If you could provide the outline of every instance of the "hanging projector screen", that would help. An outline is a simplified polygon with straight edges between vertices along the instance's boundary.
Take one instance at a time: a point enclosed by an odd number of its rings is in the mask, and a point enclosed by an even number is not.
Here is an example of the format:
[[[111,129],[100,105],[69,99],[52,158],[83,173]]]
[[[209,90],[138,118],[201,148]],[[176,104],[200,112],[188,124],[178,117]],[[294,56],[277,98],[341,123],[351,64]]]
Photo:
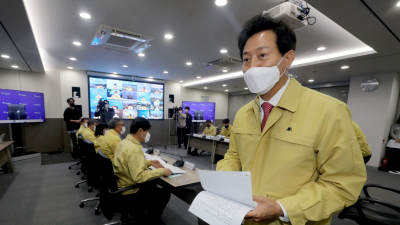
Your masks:
[[[111,79],[100,77],[93,77],[89,76],[89,94],[90,118],[94,118],[99,101],[103,101],[107,100],[109,103],[109,107],[114,109],[115,113],[114,117],[126,119],[133,119],[139,116],[148,119],[164,119],[163,109],[164,109],[164,84],[158,84],[134,81]]]

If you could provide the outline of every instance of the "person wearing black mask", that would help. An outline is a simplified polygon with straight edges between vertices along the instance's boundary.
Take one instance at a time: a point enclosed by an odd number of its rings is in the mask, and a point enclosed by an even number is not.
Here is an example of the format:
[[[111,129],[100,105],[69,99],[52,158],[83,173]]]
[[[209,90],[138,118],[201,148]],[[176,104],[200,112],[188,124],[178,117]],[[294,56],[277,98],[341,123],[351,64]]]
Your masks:
[[[95,113],[95,117],[97,117],[101,116],[101,122],[103,123],[107,123],[114,117],[115,113],[114,109],[113,108],[109,108],[109,103],[106,99],[104,102],[104,108],[100,109],[98,106]]]
[[[69,134],[70,133],[73,131],[75,131],[75,132],[79,129],[80,125],[80,121],[81,113],[79,110],[80,109],[75,108],[75,102],[73,98],[68,98],[67,101],[69,107],[65,109],[63,116],[66,123],[66,127]]]
[[[185,107],[186,121],[186,134],[189,134],[191,133],[192,117],[192,116],[193,115],[189,114],[189,110],[190,110],[189,106],[187,106]],[[184,145],[185,149],[187,149],[188,137],[189,136],[185,135],[184,138]]]

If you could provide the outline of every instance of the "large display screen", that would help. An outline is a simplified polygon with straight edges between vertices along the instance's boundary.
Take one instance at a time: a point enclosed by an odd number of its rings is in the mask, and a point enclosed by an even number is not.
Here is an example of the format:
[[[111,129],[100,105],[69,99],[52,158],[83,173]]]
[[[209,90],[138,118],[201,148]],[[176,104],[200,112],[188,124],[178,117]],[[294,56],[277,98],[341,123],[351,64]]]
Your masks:
[[[215,108],[216,104],[212,102],[194,102],[184,101],[182,102],[182,106],[183,110],[188,105],[190,109],[189,112],[193,117],[192,121],[195,122],[204,122],[207,120],[211,120],[213,123],[215,120]]]
[[[14,90],[0,89],[0,123],[16,123],[39,122],[45,122],[44,94],[42,93],[30,92]]]
[[[109,107],[114,109],[115,113],[114,117],[126,119],[133,119],[139,116],[149,119],[164,119],[163,115],[164,105],[164,84],[157,84],[119,80],[95,77],[89,77],[89,86],[90,112],[91,118],[95,117],[96,109],[100,99],[101,101],[108,100],[109,102]]]

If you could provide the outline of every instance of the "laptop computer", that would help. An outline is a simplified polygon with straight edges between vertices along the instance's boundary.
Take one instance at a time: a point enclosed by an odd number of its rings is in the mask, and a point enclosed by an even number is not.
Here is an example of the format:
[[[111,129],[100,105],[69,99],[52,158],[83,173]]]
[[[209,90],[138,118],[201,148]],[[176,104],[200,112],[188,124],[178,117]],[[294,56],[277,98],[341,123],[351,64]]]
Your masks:
[[[0,135],[0,144],[2,142],[5,136],[5,132],[4,134]]]

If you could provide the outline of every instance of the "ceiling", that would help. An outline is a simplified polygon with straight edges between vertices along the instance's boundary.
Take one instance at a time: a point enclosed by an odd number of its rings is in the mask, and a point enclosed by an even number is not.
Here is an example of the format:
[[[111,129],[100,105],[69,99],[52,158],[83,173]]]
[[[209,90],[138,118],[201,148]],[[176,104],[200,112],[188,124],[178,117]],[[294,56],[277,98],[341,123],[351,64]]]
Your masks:
[[[228,5],[221,7],[215,6],[214,1],[195,0],[189,1],[179,0],[159,1],[155,0],[137,1],[79,0],[23,0],[37,44],[32,49],[40,49],[41,60],[46,68],[66,69],[71,66],[76,70],[86,70],[137,76],[176,81],[184,80],[183,84],[220,75],[222,73],[205,69],[203,63],[228,55],[239,58],[236,39],[243,23],[253,16],[282,2],[282,0],[254,0],[240,1],[228,0]],[[400,41],[381,23],[380,18],[394,34],[400,37],[400,27],[395,23],[400,20],[400,7],[396,7],[397,1],[361,0],[345,0],[309,0],[308,2],[313,8],[310,14],[318,19],[317,24],[296,31],[298,41],[296,52],[296,61],[312,57],[321,57],[325,55],[370,46],[378,53],[342,59],[338,59],[299,65],[289,71],[298,76],[299,82],[306,84],[308,79],[314,79],[316,83],[322,83],[349,80],[351,76],[374,73],[400,71]],[[143,34],[154,38],[150,43],[151,47],[145,51],[145,57],[140,57],[135,54],[129,54],[104,50],[99,46],[89,45],[100,25],[105,25]],[[245,84],[243,78],[237,78],[205,85],[212,90],[235,92],[244,90]],[[5,41],[0,47],[0,54],[3,49],[12,52],[12,43]],[[9,63],[0,57],[0,67],[9,69]],[[90,13],[91,19],[85,20],[78,15],[82,12]],[[169,40],[163,38],[168,32],[175,37]],[[328,47],[325,51],[319,52],[315,49],[321,46]],[[350,65],[348,70],[340,70],[341,65]],[[73,40],[81,42],[81,46],[72,45]],[[9,21],[16,20],[14,16],[7,14]],[[228,49],[228,54],[221,54],[220,49]],[[4,34],[0,28],[0,37],[2,42]],[[204,89],[205,84],[192,87]],[[379,20],[368,8],[369,6],[379,18]],[[188,61],[193,62],[191,66],[185,65]],[[76,61],[69,60],[70,57],[76,57]],[[26,68],[19,67],[23,70],[30,70]],[[15,60],[21,60],[16,55]],[[169,74],[163,74],[166,69]],[[227,88],[221,86],[227,83]],[[202,79],[195,79],[200,75]],[[121,66],[128,65],[127,69]]]

